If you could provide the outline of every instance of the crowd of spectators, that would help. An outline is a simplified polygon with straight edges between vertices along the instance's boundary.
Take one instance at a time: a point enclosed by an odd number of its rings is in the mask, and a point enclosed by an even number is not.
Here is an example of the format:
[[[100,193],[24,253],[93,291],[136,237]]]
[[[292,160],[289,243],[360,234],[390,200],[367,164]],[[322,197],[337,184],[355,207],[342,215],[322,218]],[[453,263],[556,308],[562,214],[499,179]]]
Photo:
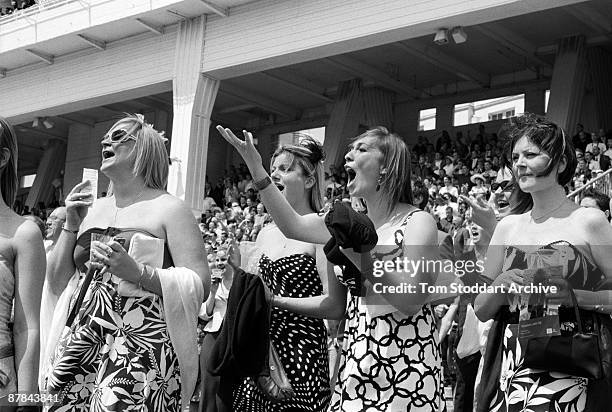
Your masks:
[[[32,0],[2,0],[0,3],[0,16],[9,15],[13,14],[22,10],[36,5],[38,1]]]

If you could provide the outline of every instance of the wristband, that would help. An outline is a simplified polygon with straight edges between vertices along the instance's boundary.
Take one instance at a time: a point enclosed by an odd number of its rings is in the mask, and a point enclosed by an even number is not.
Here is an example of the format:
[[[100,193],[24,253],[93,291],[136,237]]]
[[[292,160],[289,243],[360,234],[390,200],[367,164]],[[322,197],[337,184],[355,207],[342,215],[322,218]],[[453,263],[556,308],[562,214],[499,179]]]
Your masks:
[[[272,181],[269,175],[267,175],[259,181],[253,182],[253,187],[258,191],[260,191],[268,187],[272,182]]]
[[[71,230],[66,227],[66,223],[65,222],[62,226],[62,230],[72,234],[78,234],[79,229],[75,230]]]

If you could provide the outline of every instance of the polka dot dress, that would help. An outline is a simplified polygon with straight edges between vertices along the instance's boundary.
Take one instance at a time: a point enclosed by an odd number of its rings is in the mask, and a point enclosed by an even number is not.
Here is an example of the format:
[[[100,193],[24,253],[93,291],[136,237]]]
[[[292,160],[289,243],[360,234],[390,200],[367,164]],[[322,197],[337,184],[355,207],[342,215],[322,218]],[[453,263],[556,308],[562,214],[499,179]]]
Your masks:
[[[280,402],[272,402],[266,399],[250,378],[245,380],[234,393],[234,411],[325,411],[329,405],[331,394],[329,383],[329,371],[326,338],[326,329],[322,320],[300,315],[274,307],[272,311],[270,332],[271,340],[279,355],[287,375],[295,392],[295,396],[291,400]],[[300,298],[322,295],[322,286],[314,258],[304,254],[294,254],[273,261],[264,255],[259,262],[262,278],[273,293],[279,296]]]

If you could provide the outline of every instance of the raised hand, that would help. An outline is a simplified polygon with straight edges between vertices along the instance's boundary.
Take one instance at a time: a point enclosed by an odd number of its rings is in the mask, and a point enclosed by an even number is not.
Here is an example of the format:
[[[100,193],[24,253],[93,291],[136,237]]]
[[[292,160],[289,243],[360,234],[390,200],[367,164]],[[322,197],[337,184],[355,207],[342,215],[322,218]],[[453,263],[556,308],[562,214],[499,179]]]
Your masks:
[[[65,199],[66,211],[66,226],[70,230],[77,230],[88,212],[88,208],[92,205],[94,196],[91,192],[91,182],[85,181],[76,185],[70,192]],[[89,187],[89,192],[85,189]]]
[[[223,137],[227,141],[236,149],[244,160],[248,168],[253,172],[254,168],[261,166],[262,162],[261,156],[255,147],[253,141],[253,135],[245,130],[243,130],[244,140],[239,138],[228,128],[219,125],[215,127]]]
[[[469,197],[460,194],[460,198],[472,208],[472,218],[473,222],[480,226],[491,236],[497,224],[496,216],[493,207],[481,197],[477,198]]]

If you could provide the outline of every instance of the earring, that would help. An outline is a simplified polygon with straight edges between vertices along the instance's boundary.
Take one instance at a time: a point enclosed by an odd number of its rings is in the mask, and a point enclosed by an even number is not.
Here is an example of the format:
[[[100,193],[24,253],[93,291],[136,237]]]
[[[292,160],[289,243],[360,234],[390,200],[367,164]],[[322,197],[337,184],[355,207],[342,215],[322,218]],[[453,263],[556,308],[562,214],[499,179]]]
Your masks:
[[[383,170],[379,175],[378,179],[377,180],[376,192],[377,190],[377,193],[380,189],[381,184],[383,180],[385,173]]]

